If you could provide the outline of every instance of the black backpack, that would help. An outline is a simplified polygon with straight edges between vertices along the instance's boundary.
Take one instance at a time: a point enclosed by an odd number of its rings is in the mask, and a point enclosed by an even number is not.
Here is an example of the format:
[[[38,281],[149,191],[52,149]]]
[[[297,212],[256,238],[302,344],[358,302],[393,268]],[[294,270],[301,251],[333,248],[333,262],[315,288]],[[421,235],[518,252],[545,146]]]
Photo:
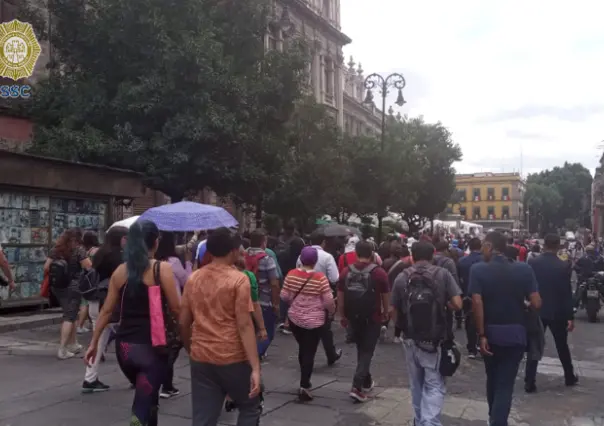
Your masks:
[[[69,266],[68,262],[64,259],[53,259],[49,267],[49,273],[48,271],[49,280],[49,285],[51,288],[62,289],[67,288],[71,281],[71,275]]]
[[[344,306],[346,318],[350,321],[368,321],[376,311],[376,295],[375,288],[370,274],[379,266],[375,264],[370,264],[360,271],[353,265],[349,266],[345,282],[344,301]]]
[[[95,301],[99,300],[99,286],[100,280],[98,272],[94,268],[90,268],[82,273],[79,279],[78,286],[80,292],[85,300],[90,301]]]
[[[444,306],[438,301],[437,290],[432,275],[428,269],[420,267],[412,271],[405,291],[404,306],[404,311],[406,322],[406,328],[405,333],[406,337],[414,340],[417,346],[423,349],[431,351],[435,351],[438,344],[442,341],[445,336],[446,326]]]

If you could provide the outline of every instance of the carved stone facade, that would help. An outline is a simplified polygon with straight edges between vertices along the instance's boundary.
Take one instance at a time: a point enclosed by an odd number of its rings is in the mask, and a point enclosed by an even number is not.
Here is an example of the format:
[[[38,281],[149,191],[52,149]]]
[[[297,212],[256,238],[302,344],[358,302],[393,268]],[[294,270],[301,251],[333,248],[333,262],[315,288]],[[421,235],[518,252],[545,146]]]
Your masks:
[[[381,120],[382,114],[372,101],[370,104],[364,103],[365,91],[364,82],[365,78],[361,63],[357,66],[351,56],[345,70],[344,101],[344,131],[349,134],[354,136],[379,134],[381,130]]]
[[[592,212],[592,229],[594,236],[599,237],[604,236],[604,153],[600,159],[600,165],[596,170],[592,185],[592,200],[591,204]]]

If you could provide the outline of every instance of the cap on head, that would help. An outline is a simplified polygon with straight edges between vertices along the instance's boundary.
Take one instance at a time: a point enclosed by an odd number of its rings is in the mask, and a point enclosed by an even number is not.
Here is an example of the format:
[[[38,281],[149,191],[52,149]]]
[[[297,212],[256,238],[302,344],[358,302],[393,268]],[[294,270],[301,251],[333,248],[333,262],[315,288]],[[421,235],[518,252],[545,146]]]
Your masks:
[[[309,246],[307,246],[302,249],[300,256],[300,262],[305,266],[313,266],[317,263],[318,259],[318,252],[316,248]]]

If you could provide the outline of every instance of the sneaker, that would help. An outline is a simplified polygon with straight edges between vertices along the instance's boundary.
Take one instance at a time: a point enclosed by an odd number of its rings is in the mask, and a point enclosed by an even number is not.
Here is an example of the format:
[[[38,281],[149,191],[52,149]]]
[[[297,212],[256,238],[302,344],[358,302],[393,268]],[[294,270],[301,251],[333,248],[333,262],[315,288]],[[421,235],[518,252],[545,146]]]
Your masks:
[[[77,355],[79,353],[82,351],[83,347],[82,345],[78,343],[73,343],[75,344],[69,345],[67,346],[67,350],[72,353]]]
[[[575,374],[572,378],[568,379],[565,380],[565,385],[569,387],[577,385],[579,381],[579,379],[578,375]]]
[[[478,354],[474,352],[470,352],[468,355],[468,358],[473,360],[477,359]]]
[[[393,343],[398,344],[402,344],[402,338],[398,337],[394,337],[393,339]]]
[[[86,327],[77,327],[77,331],[76,329],[77,334],[82,334],[90,332],[90,331],[91,330]]]
[[[382,326],[380,330],[380,336],[379,338],[381,342],[384,342],[386,338],[387,332],[388,330],[386,326]]]
[[[94,382],[90,382],[84,381],[82,387],[82,393],[91,393],[108,391],[110,388],[110,386],[106,385],[97,379]]]
[[[298,398],[300,402],[308,402],[313,400],[314,399],[310,392],[310,389],[300,388],[298,394]]]
[[[228,399],[225,401],[224,408],[226,412],[230,412],[234,411],[237,407],[234,401]]]
[[[180,394],[180,391],[178,389],[174,388],[168,389],[165,388],[161,390],[160,394],[160,398],[168,399],[178,395]]]
[[[349,394],[351,398],[352,398],[357,402],[361,402],[359,403],[365,402],[368,400],[368,396],[360,390],[355,388],[352,388]]]
[[[333,366],[336,362],[340,360],[343,354],[343,350],[341,349],[337,349],[336,352],[336,356],[333,360],[329,360],[328,362],[328,366]]]
[[[289,327],[285,326],[280,329],[280,332],[285,335],[292,335],[292,333]]]
[[[59,348],[57,355],[57,358],[61,360],[64,360],[69,359],[75,357],[75,354],[67,349],[68,348]]]
[[[368,387],[364,387],[362,388],[362,392],[366,394],[371,392],[374,388],[376,384],[375,381],[372,380],[371,385]]]

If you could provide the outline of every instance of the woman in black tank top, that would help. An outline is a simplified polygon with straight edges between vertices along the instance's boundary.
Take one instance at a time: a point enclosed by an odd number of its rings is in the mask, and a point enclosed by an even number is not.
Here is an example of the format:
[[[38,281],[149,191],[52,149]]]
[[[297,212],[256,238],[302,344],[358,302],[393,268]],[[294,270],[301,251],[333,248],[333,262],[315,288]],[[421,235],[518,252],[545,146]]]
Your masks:
[[[120,323],[117,331],[116,344],[116,353],[120,367],[131,383],[135,383],[136,388],[130,425],[158,426],[158,412],[159,391],[166,374],[168,365],[167,352],[153,347],[151,339],[151,324],[149,307],[148,286],[159,285],[173,315],[177,318],[179,309],[179,298],[174,281],[173,273],[169,264],[152,260],[159,242],[159,230],[153,222],[143,220],[135,223],[130,227],[125,252],[126,262],[118,267],[111,277],[108,294],[99,316],[90,346],[84,358],[88,364],[97,356],[100,334],[107,325],[115,307],[120,306]]]

